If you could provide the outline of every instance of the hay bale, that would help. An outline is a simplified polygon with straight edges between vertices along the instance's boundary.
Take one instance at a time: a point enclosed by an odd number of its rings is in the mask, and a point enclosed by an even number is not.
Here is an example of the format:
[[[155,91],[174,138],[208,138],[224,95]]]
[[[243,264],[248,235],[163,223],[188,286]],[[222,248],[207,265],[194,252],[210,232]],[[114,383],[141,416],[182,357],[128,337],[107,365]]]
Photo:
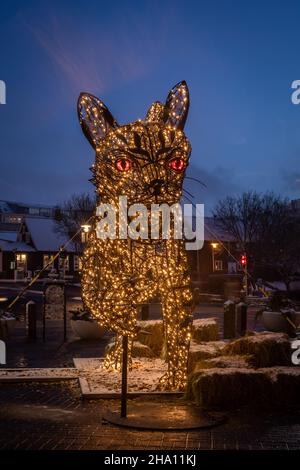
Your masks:
[[[251,356],[241,356],[235,355],[237,356],[220,356],[210,359],[204,359],[196,363],[194,371],[198,371],[202,369],[219,368],[251,368]]]
[[[202,370],[195,372],[189,376],[186,395],[187,398],[194,401],[199,405],[206,408],[215,408],[230,409],[249,404],[258,404],[267,403],[270,398],[272,390],[272,380],[268,374],[262,371],[245,368],[214,368]]]
[[[197,319],[193,321],[192,330],[192,337],[196,342],[201,343],[199,342],[218,341],[219,339],[219,327],[216,318],[207,318],[203,319]]]
[[[287,334],[281,333],[263,332],[241,338],[233,341],[226,345],[222,351],[222,355],[252,355],[252,365],[257,368],[262,367],[271,367],[277,365],[290,365],[291,361],[291,353],[290,344]]]
[[[274,391],[272,395],[272,403],[274,407],[287,408],[294,406],[299,406],[300,388],[300,367],[290,366],[292,367],[281,367],[271,368],[265,369],[266,373],[270,376],[274,383]]]
[[[139,357],[145,357],[150,358],[155,357],[154,353],[153,352],[149,346],[143,344],[138,341],[136,341],[133,343],[132,350],[132,357],[136,358]]]
[[[214,341],[201,343],[197,343],[192,340],[190,344],[190,347],[188,361],[188,373],[191,373],[194,369],[197,363],[202,360],[206,359],[210,359],[221,355],[223,350],[226,343],[223,341]]]
[[[162,320],[149,320],[145,321],[139,321],[138,324],[139,331],[137,335],[137,341],[144,345],[149,347],[153,352],[155,356],[159,357],[161,353],[163,346],[164,341],[163,324]]]

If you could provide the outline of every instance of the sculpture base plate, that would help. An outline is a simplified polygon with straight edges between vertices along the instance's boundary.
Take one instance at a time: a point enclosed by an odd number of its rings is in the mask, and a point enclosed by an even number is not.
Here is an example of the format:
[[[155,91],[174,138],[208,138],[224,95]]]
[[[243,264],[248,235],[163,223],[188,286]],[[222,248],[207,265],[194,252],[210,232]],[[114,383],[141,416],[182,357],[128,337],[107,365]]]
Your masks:
[[[128,403],[127,417],[121,417],[119,409],[115,410],[109,410],[104,413],[102,417],[107,422],[121,426],[141,429],[162,430],[187,430],[203,428],[208,428],[220,425],[226,421],[225,415],[220,413],[208,413],[193,405],[187,404],[177,404],[159,403],[151,401],[143,401],[139,403]]]

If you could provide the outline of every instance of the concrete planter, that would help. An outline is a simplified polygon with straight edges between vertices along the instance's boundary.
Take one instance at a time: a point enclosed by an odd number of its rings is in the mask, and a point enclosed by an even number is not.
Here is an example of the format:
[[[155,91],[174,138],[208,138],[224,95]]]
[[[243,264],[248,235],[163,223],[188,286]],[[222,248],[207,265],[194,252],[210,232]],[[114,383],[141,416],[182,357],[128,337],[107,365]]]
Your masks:
[[[78,336],[82,339],[98,339],[102,338],[106,330],[97,323],[93,321],[79,320],[71,320],[70,322],[72,330],[73,330],[74,334]]]
[[[262,322],[266,330],[274,332],[288,332],[291,330],[291,326],[289,323],[280,312],[264,311],[262,314]],[[292,315],[291,319],[297,327],[300,323],[300,312],[296,312]]]

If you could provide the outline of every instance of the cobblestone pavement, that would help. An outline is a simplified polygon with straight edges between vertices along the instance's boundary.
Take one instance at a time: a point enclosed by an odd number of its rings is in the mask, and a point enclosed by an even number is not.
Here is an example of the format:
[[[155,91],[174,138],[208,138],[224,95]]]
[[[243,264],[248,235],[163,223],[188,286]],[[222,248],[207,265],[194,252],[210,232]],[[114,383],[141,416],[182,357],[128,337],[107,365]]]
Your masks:
[[[102,449],[106,450],[137,449],[159,450],[186,449],[190,450],[205,449],[300,449],[300,411],[280,412],[271,413],[244,409],[228,413],[227,422],[210,430],[206,429],[191,432],[181,431],[170,431],[166,432],[133,430],[118,427],[102,422],[102,414],[104,410],[118,405],[117,400],[83,402],[80,398],[77,381],[56,383],[0,384],[0,449],[43,449],[53,450],[82,449],[91,450]],[[165,403],[166,408],[173,405],[169,398]]]

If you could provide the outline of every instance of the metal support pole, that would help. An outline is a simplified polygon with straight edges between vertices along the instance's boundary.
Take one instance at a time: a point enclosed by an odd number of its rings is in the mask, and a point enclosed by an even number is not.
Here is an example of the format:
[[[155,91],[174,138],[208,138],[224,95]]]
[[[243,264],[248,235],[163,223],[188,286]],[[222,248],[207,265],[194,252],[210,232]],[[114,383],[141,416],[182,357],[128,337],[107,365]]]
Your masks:
[[[126,419],[127,415],[127,381],[128,359],[128,336],[123,336],[122,343],[123,354],[122,355],[122,380],[121,401],[121,417]]]
[[[36,319],[37,321],[36,314],[36,303],[33,301],[29,301],[26,305],[26,314],[27,334],[29,339],[35,340],[37,336],[36,331]]]
[[[245,295],[247,299],[248,293],[248,271],[247,262],[245,266],[244,277],[244,285]]]

